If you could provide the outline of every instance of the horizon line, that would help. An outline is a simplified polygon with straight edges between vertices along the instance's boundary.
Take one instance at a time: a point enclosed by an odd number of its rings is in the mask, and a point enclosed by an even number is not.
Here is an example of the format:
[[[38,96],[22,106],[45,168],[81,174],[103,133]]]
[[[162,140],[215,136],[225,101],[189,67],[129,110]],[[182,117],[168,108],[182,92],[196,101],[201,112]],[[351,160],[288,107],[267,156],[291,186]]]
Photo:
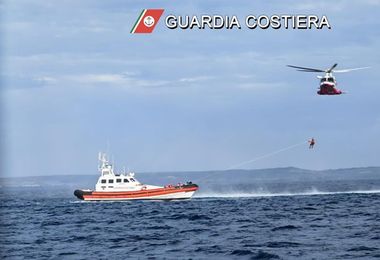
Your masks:
[[[328,168],[320,170],[317,170],[301,168],[292,166],[287,166],[285,167],[264,168],[248,169],[234,169],[212,170],[191,170],[169,171],[147,171],[139,172],[139,174],[146,174],[169,173],[192,173],[215,172],[220,172],[243,171],[257,171],[264,170],[285,169],[290,168],[307,171],[321,172],[325,171],[346,170],[352,169],[369,168],[380,168],[380,166],[362,166],[342,168]],[[30,175],[8,176],[4,176],[0,175],[0,179],[12,178],[39,177],[45,177],[68,176],[92,176],[96,174],[61,174],[45,175],[41,174],[43,175]]]

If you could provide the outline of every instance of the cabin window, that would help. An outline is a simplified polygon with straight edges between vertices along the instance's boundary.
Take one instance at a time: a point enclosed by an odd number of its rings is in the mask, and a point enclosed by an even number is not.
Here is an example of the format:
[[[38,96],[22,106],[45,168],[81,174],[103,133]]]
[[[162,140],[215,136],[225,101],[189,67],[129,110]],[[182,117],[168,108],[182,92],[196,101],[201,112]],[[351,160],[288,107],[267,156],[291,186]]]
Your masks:
[[[101,183],[106,183],[106,181],[107,180],[103,179],[102,178]]]
[[[334,82],[334,79],[333,78],[329,78],[328,81],[330,82]]]
[[[136,181],[132,178],[129,179],[133,182],[134,182]]]
[[[124,183],[128,183],[129,182],[128,179],[124,179]]]
[[[114,183],[114,180],[113,179],[109,179],[108,182],[109,183]]]
[[[121,179],[116,179],[117,184],[118,183],[121,183]]]

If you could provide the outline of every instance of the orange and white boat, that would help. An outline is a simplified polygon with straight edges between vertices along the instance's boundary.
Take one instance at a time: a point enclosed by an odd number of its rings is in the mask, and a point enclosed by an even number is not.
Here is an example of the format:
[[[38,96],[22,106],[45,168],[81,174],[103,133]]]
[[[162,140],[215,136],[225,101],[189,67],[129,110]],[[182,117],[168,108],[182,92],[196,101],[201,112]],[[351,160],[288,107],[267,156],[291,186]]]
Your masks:
[[[165,200],[190,199],[198,189],[198,185],[188,182],[184,184],[161,186],[150,185],[142,184],[135,178],[135,174],[132,172],[118,174],[114,173],[113,167],[107,159],[106,154],[100,153],[99,155],[99,159],[101,163],[99,170],[101,174],[95,187],[95,190],[85,189],[79,189],[74,191],[74,195],[79,199],[91,201],[114,200]]]

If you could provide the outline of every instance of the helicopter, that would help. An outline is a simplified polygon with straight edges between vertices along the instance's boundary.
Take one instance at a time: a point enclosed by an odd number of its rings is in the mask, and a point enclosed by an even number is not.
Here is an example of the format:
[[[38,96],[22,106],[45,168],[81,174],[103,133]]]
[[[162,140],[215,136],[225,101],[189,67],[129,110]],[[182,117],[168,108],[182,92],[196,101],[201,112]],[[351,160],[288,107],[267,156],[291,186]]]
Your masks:
[[[342,73],[347,72],[369,68],[370,67],[365,67],[349,69],[338,70],[334,70],[337,66],[338,64],[336,63],[328,69],[322,70],[324,69],[319,69],[303,67],[289,65],[286,66],[297,69],[297,71],[306,72],[323,72],[326,74],[323,76],[317,76],[318,79],[320,79],[320,84],[319,89],[317,93],[319,95],[339,95],[347,93],[342,91],[336,88],[337,84],[336,78],[332,75],[334,71],[334,73]]]

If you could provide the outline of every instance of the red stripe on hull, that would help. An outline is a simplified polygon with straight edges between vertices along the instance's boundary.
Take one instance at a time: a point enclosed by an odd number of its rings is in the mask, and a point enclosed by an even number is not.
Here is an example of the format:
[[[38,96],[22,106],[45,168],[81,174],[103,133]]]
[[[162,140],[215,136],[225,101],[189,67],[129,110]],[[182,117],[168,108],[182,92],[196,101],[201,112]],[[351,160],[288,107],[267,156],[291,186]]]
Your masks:
[[[187,188],[163,188],[147,190],[136,191],[126,192],[120,191],[122,192],[97,192],[95,191],[88,194],[83,194],[83,198],[84,200],[109,199],[124,199],[122,198],[129,199],[144,198],[156,196],[166,195],[184,192],[193,192],[199,189],[197,188],[199,187],[189,187]]]

